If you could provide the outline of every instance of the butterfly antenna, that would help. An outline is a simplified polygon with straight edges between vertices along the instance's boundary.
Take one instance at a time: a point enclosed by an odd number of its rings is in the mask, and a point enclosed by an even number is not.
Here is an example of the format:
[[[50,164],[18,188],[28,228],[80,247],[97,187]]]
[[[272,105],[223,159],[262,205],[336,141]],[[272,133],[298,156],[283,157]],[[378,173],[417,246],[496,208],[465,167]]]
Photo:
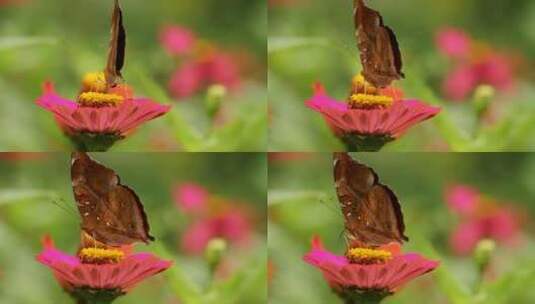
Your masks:
[[[320,204],[321,204],[326,207],[329,211],[333,212],[333,214],[338,213],[338,212],[337,208],[336,208],[325,199],[321,198],[319,200]]]
[[[56,200],[57,199],[52,200],[52,204],[56,205],[58,207],[71,215],[77,216],[76,211],[71,207],[65,207],[70,205],[68,205],[63,203],[67,203],[61,198],[58,199]],[[61,201],[63,204],[60,203]]]

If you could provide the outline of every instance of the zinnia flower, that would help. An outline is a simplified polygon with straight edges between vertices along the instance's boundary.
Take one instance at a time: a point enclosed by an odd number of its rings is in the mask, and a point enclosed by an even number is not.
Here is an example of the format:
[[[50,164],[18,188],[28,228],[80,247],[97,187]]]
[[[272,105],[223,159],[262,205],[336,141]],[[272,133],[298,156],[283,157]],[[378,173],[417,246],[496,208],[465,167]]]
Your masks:
[[[489,85],[499,90],[505,90],[510,88],[513,84],[514,72],[513,62],[509,57],[493,49],[487,45],[474,41],[470,36],[461,30],[449,28],[438,30],[436,37],[436,44],[438,49],[445,55],[453,60],[454,66],[445,78],[442,85],[443,94],[448,98],[454,101],[462,101],[480,85]]]
[[[183,183],[175,186],[173,190],[173,194],[174,200],[177,206],[184,212],[188,213],[192,212],[196,212],[205,210],[205,209],[209,195],[208,191],[203,187],[197,184],[193,183]]]
[[[55,92],[53,84],[49,82],[45,82],[43,94],[36,101],[37,105],[53,113],[58,124],[66,135],[70,137],[79,150],[105,151],[115,142],[124,138],[140,125],[148,121],[163,115],[170,110],[170,106],[159,104],[144,98],[134,98],[132,89],[126,85],[121,85],[108,89],[106,83],[104,73],[89,73],[84,78],[81,91],[76,100],[72,101],[61,97]]]
[[[453,231],[450,236],[449,242],[454,253],[460,255],[467,255],[471,254],[479,241],[488,238],[499,242],[510,243],[514,242],[518,235],[520,229],[519,216],[515,210],[508,206],[500,204],[482,195],[474,188],[464,185],[457,185],[447,188],[446,193],[446,201],[451,211],[461,216],[459,225]]]
[[[313,97],[306,102],[307,106],[321,114],[336,135],[343,140],[349,151],[376,151],[389,142],[400,137],[405,131],[414,125],[431,118],[440,112],[440,108],[432,107],[416,100],[400,100],[400,93],[391,88],[383,89],[377,89],[367,82],[361,75],[357,75],[353,80],[351,93],[348,102],[341,102],[327,96],[323,87],[319,84],[315,85]]]
[[[246,215],[237,210],[231,210],[225,213],[198,220],[191,224],[183,234],[182,239],[182,249],[189,254],[201,254],[204,250],[209,241],[215,238],[221,238],[233,244],[240,245],[246,244],[250,240],[252,228],[252,226]]]
[[[76,257],[56,249],[51,238],[47,236],[43,240],[44,250],[36,257],[39,262],[49,267],[64,290],[81,303],[110,303],[118,297],[124,295],[142,281],[167,269],[171,266],[173,262],[162,260],[149,253],[141,253],[131,254],[123,250],[95,247],[81,249]]]
[[[211,49],[202,54],[197,58],[189,59],[176,69],[169,82],[169,88],[174,97],[181,98],[187,97],[196,93],[203,88],[216,84],[222,85],[226,88],[231,89],[236,88],[240,82],[239,68],[237,63],[232,56],[219,50]]]
[[[400,254],[400,244],[393,243],[383,248],[374,249],[368,248],[350,248],[344,256],[340,256],[325,250],[319,237],[314,237],[311,251],[304,256],[304,261],[320,270],[331,289],[349,304],[368,303],[378,303],[385,297],[393,294],[402,286],[415,278],[433,270],[440,265],[438,261],[429,260],[416,253]]]
[[[162,28],[160,32],[160,41],[165,50],[171,55],[181,55],[186,54],[192,51],[195,46],[196,41],[196,37],[194,33],[189,29],[181,26],[175,25],[167,25]]]
[[[470,50],[471,39],[464,31],[454,28],[442,28],[437,32],[436,37],[436,44],[439,50],[447,56],[457,58],[464,58],[468,57]]]

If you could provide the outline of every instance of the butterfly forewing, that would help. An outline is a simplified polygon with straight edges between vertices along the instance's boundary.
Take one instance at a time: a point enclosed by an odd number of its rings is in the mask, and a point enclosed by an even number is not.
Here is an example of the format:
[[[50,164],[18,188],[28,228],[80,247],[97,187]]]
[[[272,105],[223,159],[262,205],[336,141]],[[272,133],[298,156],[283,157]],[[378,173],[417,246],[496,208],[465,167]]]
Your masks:
[[[121,184],[119,176],[112,170],[98,163],[89,157],[86,153],[77,152],[72,155],[71,175],[73,190],[82,222],[82,230],[98,241],[109,246],[118,246],[127,245],[138,241],[147,242],[154,239],[150,236],[148,221],[140,200],[134,191],[128,187]]]
[[[124,65],[126,44],[126,31],[123,24],[123,16],[122,11],[119,5],[119,1],[115,0],[115,4],[112,17],[111,36],[108,54],[108,59],[105,71],[106,80],[109,87],[114,87],[122,79],[121,71]]]
[[[376,87],[383,88],[391,84],[392,81],[405,77],[401,71],[402,67],[401,55],[398,43],[394,33],[390,28],[384,25],[381,15],[376,11],[366,7],[363,0],[354,0],[354,18],[357,40],[357,45],[360,51],[360,57],[363,69],[362,73],[366,80]]]
[[[348,153],[334,153],[334,177],[336,190],[345,222],[346,237],[351,247],[376,247],[393,242],[402,242],[409,239],[404,235],[404,224],[400,204],[394,193],[386,186],[380,183],[377,174],[370,168],[352,159]]]

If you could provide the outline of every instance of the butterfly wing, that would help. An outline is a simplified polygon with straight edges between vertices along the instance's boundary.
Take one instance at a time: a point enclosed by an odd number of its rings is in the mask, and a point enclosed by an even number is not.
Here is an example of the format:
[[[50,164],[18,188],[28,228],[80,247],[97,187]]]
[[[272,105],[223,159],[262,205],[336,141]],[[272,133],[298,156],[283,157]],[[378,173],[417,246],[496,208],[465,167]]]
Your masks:
[[[123,24],[123,16],[122,11],[119,5],[119,1],[115,0],[115,4],[112,18],[111,37],[108,55],[108,59],[105,71],[106,79],[108,87],[114,87],[122,79],[121,71],[124,65],[126,44],[126,31]]]
[[[360,51],[360,56],[363,69],[362,73],[366,80],[376,87],[383,88],[389,85],[393,81],[405,77],[401,71],[402,67],[401,53],[399,47],[395,34],[390,28],[384,25],[381,15],[376,11],[365,6],[363,0],[355,0],[354,20],[356,29],[357,41],[357,45]]]
[[[71,174],[73,190],[82,221],[82,230],[100,242],[110,246],[118,246],[127,245],[139,241],[147,243],[154,238],[149,234],[149,225],[141,201],[134,191],[128,187],[121,184],[119,176],[112,170],[98,163],[82,152],[76,152],[72,154]]]
[[[409,239],[404,235],[404,222],[399,202],[392,190],[380,183],[377,174],[370,168],[352,159],[348,153],[334,153],[334,175],[336,191],[345,221],[346,237],[351,247],[357,246],[362,247],[375,247],[394,242],[401,243]]]

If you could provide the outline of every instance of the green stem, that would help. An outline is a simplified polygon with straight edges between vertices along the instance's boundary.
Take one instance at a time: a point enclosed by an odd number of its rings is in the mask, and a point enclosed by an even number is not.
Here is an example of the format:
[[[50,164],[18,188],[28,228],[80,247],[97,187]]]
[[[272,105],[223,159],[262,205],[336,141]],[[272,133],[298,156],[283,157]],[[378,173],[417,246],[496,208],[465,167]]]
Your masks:
[[[383,300],[383,299],[392,294],[385,290],[361,290],[352,288],[348,288],[339,293],[338,292],[339,296],[343,298],[345,304],[380,304]]]
[[[368,135],[363,135],[352,133],[352,134],[343,135],[342,139],[346,146],[347,152],[377,152],[382,149],[384,145],[393,140],[393,138],[387,135],[372,136]]]
[[[78,288],[73,290],[69,291],[72,297],[76,300],[77,304],[110,304],[116,299],[121,296],[125,294],[124,292],[119,289],[102,289],[82,288]]]
[[[123,138],[122,136],[114,134],[83,133],[78,133],[80,134],[71,135],[70,138],[74,145],[77,151],[92,152],[104,152],[111,148],[115,142]]]

